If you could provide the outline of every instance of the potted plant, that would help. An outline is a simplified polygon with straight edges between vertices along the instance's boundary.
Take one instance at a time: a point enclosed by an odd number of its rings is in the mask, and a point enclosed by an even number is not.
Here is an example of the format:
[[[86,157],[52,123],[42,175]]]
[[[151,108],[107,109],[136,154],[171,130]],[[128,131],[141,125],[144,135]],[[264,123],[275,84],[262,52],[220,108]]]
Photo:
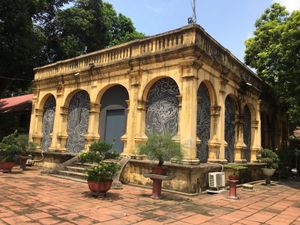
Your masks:
[[[229,163],[229,164],[224,165],[224,168],[232,171],[232,172],[228,177],[229,180],[239,180],[239,175],[240,171],[245,169],[248,168],[240,164],[233,163]]]
[[[165,161],[170,161],[171,159],[174,160],[181,161],[183,155],[182,155],[180,143],[175,142],[172,138],[172,134],[150,134],[146,143],[147,144],[140,145],[139,148],[139,154],[144,155],[145,155],[151,160],[157,160],[158,162],[157,166],[153,168],[152,169],[152,173],[156,174],[165,175],[166,175],[167,171],[167,170],[163,165]]]
[[[17,131],[15,131],[15,132],[3,138],[1,142],[0,143],[0,167],[3,171],[4,172],[10,172],[14,165],[16,160],[19,160],[21,168],[25,169],[26,161],[27,151],[34,148],[34,146],[32,143],[28,142],[28,138],[27,135],[19,135]],[[24,158],[26,159],[24,162]]]
[[[94,195],[97,195],[101,193],[104,194],[110,189],[113,181],[113,179],[117,174],[120,168],[120,165],[114,162],[100,162],[98,165],[94,166],[90,169],[87,170],[87,179],[89,188]]]
[[[117,174],[121,166],[116,162],[108,161],[115,158],[119,156],[118,154],[111,150],[113,145],[108,144],[104,141],[94,142],[94,143],[90,145],[88,152],[80,153],[79,157],[79,161],[83,163],[87,163],[85,162],[96,164],[87,170],[87,180],[89,188],[93,195],[105,194],[111,187],[113,179]]]
[[[262,168],[263,173],[266,177],[266,183],[267,185],[270,184],[270,178],[275,172],[277,168],[278,170],[279,159],[278,154],[273,151],[269,149],[261,149],[258,153],[258,157],[257,157],[260,162],[265,163],[265,168]]]

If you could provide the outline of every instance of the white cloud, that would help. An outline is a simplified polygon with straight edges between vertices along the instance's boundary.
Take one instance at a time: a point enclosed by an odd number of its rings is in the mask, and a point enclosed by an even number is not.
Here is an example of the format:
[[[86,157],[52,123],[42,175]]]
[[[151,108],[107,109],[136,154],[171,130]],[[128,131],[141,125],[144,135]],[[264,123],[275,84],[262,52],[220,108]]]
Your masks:
[[[300,8],[300,0],[274,0],[271,2],[275,3],[276,2],[286,7],[286,9],[290,12],[294,11],[295,10],[299,10]]]

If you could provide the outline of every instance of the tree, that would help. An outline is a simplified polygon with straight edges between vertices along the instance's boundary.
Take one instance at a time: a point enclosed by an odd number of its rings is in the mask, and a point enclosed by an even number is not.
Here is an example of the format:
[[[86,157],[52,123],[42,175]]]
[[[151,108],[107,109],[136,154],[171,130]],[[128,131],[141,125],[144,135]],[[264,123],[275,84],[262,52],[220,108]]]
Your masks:
[[[73,6],[64,10],[59,11],[53,21],[53,23],[49,23],[46,27],[47,32],[49,36],[47,48],[48,56],[49,61],[54,61],[72,57],[88,52],[90,52],[102,49],[106,47],[122,43],[131,40],[144,37],[142,33],[137,32],[131,20],[127,17],[121,14],[116,13],[111,4],[102,2],[101,0],[77,0]]]
[[[33,78],[33,68],[46,62],[46,58],[43,54],[43,50],[45,43],[45,37],[44,32],[41,27],[44,21],[49,20],[55,8],[58,8],[69,0],[15,0],[13,1],[0,1],[0,82],[0,97],[7,96],[17,92],[20,88],[22,93],[28,86]]]
[[[92,52],[110,46],[131,40],[144,37],[142,33],[137,32],[131,20],[127,17],[121,14],[116,13],[111,4],[102,2],[102,0],[16,0],[12,1],[0,1],[0,97],[15,95],[24,93],[28,89],[33,78],[33,68],[39,66],[59,60],[68,58],[80,55],[86,52]],[[67,3],[73,3],[67,8],[62,8]]]
[[[293,13],[289,14],[284,7],[277,3],[274,3],[271,7],[266,10],[260,18],[256,21],[255,26],[254,36],[245,41],[246,46],[245,57],[246,64],[256,69],[258,75],[264,79],[273,89],[273,90],[278,97],[280,104],[287,109],[287,110],[292,127],[300,124],[300,10],[294,11]]]

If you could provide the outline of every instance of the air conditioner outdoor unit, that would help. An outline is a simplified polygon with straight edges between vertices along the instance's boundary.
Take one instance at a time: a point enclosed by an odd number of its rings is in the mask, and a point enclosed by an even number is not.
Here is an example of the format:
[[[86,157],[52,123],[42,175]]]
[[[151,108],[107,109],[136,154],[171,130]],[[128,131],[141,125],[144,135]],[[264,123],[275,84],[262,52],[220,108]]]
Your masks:
[[[209,187],[212,188],[221,189],[219,188],[225,187],[225,176],[224,172],[212,172],[208,174],[209,183]]]

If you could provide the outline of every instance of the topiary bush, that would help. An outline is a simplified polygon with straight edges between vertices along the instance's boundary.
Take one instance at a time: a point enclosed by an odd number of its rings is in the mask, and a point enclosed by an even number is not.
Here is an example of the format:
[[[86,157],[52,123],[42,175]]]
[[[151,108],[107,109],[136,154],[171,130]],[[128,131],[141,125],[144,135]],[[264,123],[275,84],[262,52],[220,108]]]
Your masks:
[[[87,170],[87,176],[88,174],[87,180],[90,181],[102,182],[108,180],[112,180],[117,174],[120,169],[120,165],[116,163],[112,162],[102,162],[97,165],[97,166],[92,167],[92,168]]]
[[[28,136],[23,134],[21,135],[20,136],[16,130],[15,132],[3,138],[1,142],[0,143],[0,161],[7,162],[13,162],[18,156],[22,156],[27,155],[27,151],[29,150],[33,150],[36,146],[28,140]]]
[[[83,152],[79,154],[79,161],[83,163],[87,162],[92,163],[99,163],[104,160],[107,159],[114,159],[118,157],[120,155],[119,154],[112,150],[112,146],[114,146],[103,141],[98,141],[100,142],[95,142],[90,145],[89,150],[88,152]]]
[[[279,161],[280,161],[278,156],[277,153],[272,150],[268,149],[261,149],[258,153],[257,159],[261,162],[264,163],[266,163],[266,167],[269,168],[274,169],[278,169],[278,167]]]
[[[180,162],[183,156],[181,150],[181,145],[173,140],[171,134],[150,134],[146,143],[147,144],[140,145],[139,148],[139,154],[146,155],[151,160],[157,160],[159,161],[158,166],[162,166],[165,161],[169,161],[172,159],[174,159]]]

